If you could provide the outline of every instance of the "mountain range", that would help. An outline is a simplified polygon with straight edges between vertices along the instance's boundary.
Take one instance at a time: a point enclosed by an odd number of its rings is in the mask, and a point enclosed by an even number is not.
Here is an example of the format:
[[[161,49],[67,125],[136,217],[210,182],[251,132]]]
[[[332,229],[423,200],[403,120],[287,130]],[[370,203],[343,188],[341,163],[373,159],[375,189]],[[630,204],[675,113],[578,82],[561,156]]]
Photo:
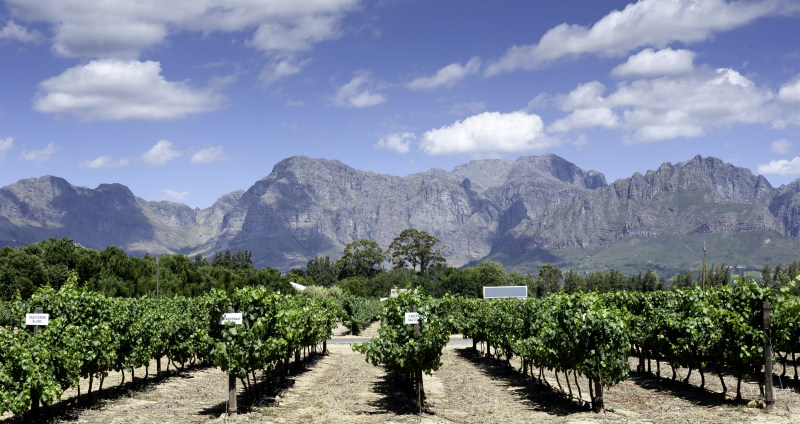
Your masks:
[[[450,266],[461,266],[485,260],[497,260],[509,268],[533,273],[544,263],[580,270],[611,268],[634,273],[650,267],[666,274],[699,269],[706,246],[709,262],[750,270],[800,259],[800,180],[774,189],[764,177],[713,157],[695,157],[677,164],[663,163],[659,168],[608,183],[602,173],[583,170],[563,158],[550,154],[507,160],[476,160],[447,171],[438,168],[402,177],[357,170],[338,161],[297,156],[277,162],[271,173],[248,188],[221,196],[210,208],[201,209],[167,201],[145,201],[120,184],[102,184],[93,189],[74,186],[62,178],[52,176],[24,179],[0,189],[0,245],[18,246],[51,237],[66,237],[89,248],[101,249],[113,244],[135,255],[177,253],[209,256],[220,250],[250,249],[255,266],[271,266],[284,270],[302,266],[315,255],[340,256],[346,243],[366,237],[385,247],[405,228],[425,230],[439,238]]]

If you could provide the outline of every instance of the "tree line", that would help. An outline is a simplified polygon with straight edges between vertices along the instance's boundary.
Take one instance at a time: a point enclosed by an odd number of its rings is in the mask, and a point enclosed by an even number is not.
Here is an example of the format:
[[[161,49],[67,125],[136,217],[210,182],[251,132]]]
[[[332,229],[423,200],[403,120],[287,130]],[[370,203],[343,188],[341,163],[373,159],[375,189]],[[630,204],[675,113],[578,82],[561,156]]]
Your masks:
[[[448,266],[444,256],[446,247],[441,245],[439,239],[423,230],[404,229],[384,250],[377,242],[367,239],[355,240],[344,247],[341,257],[317,256],[308,261],[305,268],[294,269],[284,276],[277,268],[256,269],[252,263],[252,253],[247,250],[217,252],[209,258],[199,255],[192,257],[179,254],[133,256],[114,246],[99,250],[88,249],[66,238],[52,238],[18,248],[4,247],[0,252],[0,299],[11,299],[18,291],[25,300],[39,287],[48,285],[58,289],[72,272],[77,273],[79,280],[89,289],[111,297],[197,296],[216,288],[230,293],[241,287],[265,287],[286,292],[292,290],[289,282],[328,288],[337,287],[343,294],[361,297],[388,297],[390,289],[410,285],[424,287],[427,293],[437,298],[449,293],[466,297],[481,297],[483,286],[527,286],[529,297],[543,297],[553,293],[630,291],[647,292],[667,289],[693,287],[704,281],[702,272],[685,272],[667,280],[650,269],[643,273],[628,275],[616,270],[598,270],[587,272],[564,270],[550,264],[542,266],[537,274],[527,274],[514,270],[508,273],[499,262],[486,261],[470,267],[456,268]],[[786,285],[800,273],[800,262],[795,262],[784,268],[765,266],[761,273],[762,282],[780,287]],[[729,285],[733,278],[731,268],[724,265],[712,264],[705,272],[705,284],[709,287]]]
[[[284,291],[291,291],[290,280],[274,268],[255,269],[252,265],[250,251],[217,252],[210,260],[199,255],[193,258],[180,254],[170,254],[158,256],[145,255],[141,257],[130,255],[114,245],[101,250],[88,249],[66,238],[58,239],[52,238],[17,248],[5,247],[0,250],[0,299],[10,300],[18,291],[23,299],[29,298],[38,287],[49,286],[58,290],[72,272],[76,273],[79,281],[89,290],[111,297],[171,297],[178,296],[195,297],[216,288],[231,293],[238,288],[262,286]]]

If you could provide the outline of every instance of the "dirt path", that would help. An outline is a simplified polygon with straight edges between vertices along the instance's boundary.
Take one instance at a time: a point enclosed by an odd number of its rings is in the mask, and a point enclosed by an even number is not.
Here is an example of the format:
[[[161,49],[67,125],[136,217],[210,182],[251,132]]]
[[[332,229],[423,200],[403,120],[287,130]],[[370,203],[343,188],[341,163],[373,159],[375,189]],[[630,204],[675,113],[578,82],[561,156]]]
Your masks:
[[[413,404],[396,386],[391,374],[366,362],[363,355],[352,352],[350,346],[328,344],[330,353],[308,362],[307,367],[290,377],[288,384],[273,397],[265,397],[255,403],[245,400],[240,390],[240,415],[224,418],[227,376],[216,368],[195,369],[188,373],[192,378],[174,376],[156,384],[140,385],[138,389],[111,396],[107,392],[104,399],[85,409],[70,409],[48,421],[56,423],[203,423],[207,422],[326,423],[531,423],[635,423],[691,423],[768,422],[787,423],[800,422],[800,386],[787,389],[776,388],[777,409],[769,415],[731,400],[722,400],[718,377],[706,376],[706,389],[699,389],[699,376],[693,374],[690,387],[664,378],[636,375],[606,391],[607,413],[595,414],[577,401],[577,388],[571,375],[571,387],[575,399],[569,400],[560,393],[553,373],[544,374],[551,387],[522,376],[518,370],[477,354],[469,347],[451,345],[444,351],[442,368],[424,379],[428,398],[428,413],[418,416],[413,413]],[[758,398],[758,385],[746,382],[742,387],[745,398]],[[579,379],[583,400],[588,399],[588,381]],[[735,395],[735,381],[727,379],[729,397]],[[671,376],[671,370],[662,363],[662,376]],[[564,391],[568,391],[563,374],[559,377]],[[113,376],[109,376],[105,385],[114,384]],[[679,378],[685,377],[685,370],[678,370]],[[513,360],[513,366],[519,368],[519,360]]]

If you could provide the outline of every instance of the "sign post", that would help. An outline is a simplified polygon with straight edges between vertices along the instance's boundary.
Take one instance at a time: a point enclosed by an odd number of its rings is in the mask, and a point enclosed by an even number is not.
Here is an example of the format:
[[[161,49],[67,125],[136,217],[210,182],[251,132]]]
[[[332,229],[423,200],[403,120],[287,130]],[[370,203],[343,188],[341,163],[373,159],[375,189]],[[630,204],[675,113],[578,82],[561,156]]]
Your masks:
[[[773,383],[772,356],[773,355],[771,342],[770,319],[770,305],[769,301],[762,301],[762,315],[763,323],[762,327],[765,334],[764,359],[764,374],[765,396],[765,408],[767,412],[772,412],[774,408]]]
[[[229,373],[228,378],[228,407],[226,411],[228,415],[236,415],[237,413],[236,382],[235,374]],[[237,325],[242,324],[242,313],[234,313],[234,308],[231,306],[227,306],[228,313],[224,314],[221,321],[221,325],[224,325],[227,321],[233,322]]]
[[[42,307],[36,307],[33,314],[26,314],[26,326],[33,326],[33,332],[35,337],[38,333],[40,327],[48,325],[49,321],[49,314],[45,314]],[[40,398],[40,393],[31,393],[31,412],[35,415],[39,414]]]
[[[416,390],[417,388],[417,406],[418,414],[422,415],[423,401],[423,373],[418,363],[415,372],[415,377],[417,385]],[[414,324],[413,337],[416,341],[421,335],[419,324],[419,317],[416,305],[413,305],[411,313],[405,313],[405,320],[406,324]]]

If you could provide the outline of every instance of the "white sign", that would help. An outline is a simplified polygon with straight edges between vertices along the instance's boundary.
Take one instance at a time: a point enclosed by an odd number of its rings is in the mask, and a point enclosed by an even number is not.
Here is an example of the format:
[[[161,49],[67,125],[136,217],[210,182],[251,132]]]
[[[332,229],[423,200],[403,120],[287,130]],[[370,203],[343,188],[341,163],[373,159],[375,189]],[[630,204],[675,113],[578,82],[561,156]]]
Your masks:
[[[527,299],[527,286],[497,286],[495,287],[483,287],[483,295],[484,299],[503,298],[510,298]]]
[[[49,321],[49,314],[43,313],[32,313],[26,314],[26,326],[44,326],[48,325]]]
[[[419,322],[419,314],[416,312],[406,312],[405,315],[404,323],[407,324],[418,324]]]
[[[221,325],[223,325],[227,322],[232,322],[237,325],[241,325],[243,323],[242,314],[243,313],[224,313],[220,322]]]

